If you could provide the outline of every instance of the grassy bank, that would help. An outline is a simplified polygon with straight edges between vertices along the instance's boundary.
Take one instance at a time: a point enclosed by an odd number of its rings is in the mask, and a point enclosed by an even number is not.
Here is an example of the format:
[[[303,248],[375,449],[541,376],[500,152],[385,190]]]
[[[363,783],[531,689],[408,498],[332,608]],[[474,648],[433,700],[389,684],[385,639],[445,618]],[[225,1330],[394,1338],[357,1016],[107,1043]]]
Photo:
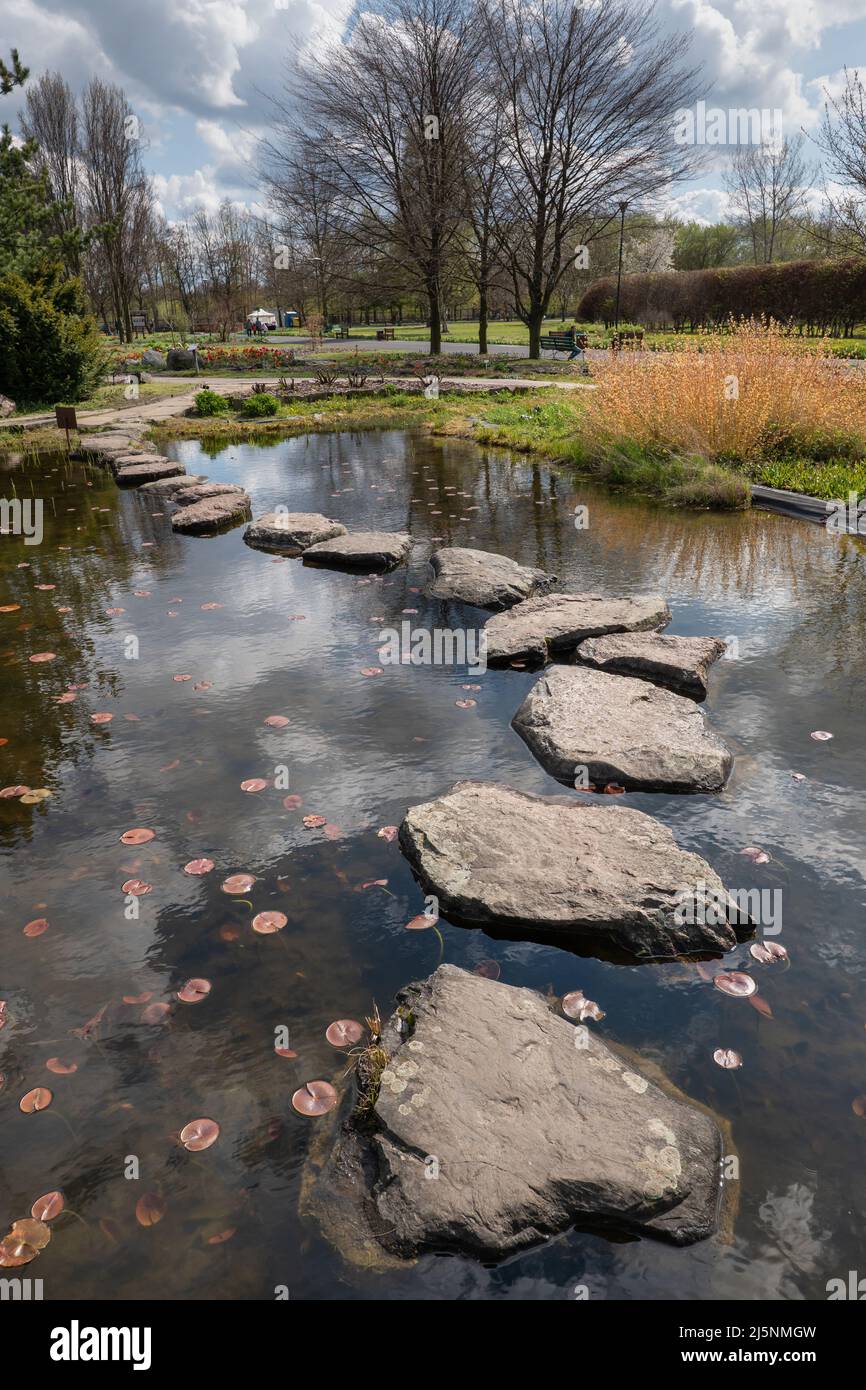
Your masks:
[[[129,388],[122,383],[112,384],[107,383],[99,387],[83,400],[76,403],[75,408],[80,412],[92,410],[131,409],[189,392],[191,386],[185,381],[172,380],[142,383],[138,388],[138,395],[133,399],[127,399],[124,393]],[[46,413],[53,414],[55,406],[53,402],[26,406],[16,410],[7,420],[12,424],[17,418]]]
[[[154,425],[149,436],[156,442],[193,436],[217,447],[234,441],[278,438],[287,434],[327,431],[420,428],[439,436],[465,439],[532,454],[565,469],[587,475],[612,486],[664,500],[670,504],[731,509],[749,506],[748,482],[735,473],[712,466],[699,458],[647,457],[640,453],[600,454],[586,447],[582,429],[586,395],[572,396],[552,388],[523,393],[443,393],[437,401],[429,401],[415,393],[392,390],[387,395],[349,400],[342,398],[285,405],[270,420],[246,420],[237,412],[202,419],[192,415]]]

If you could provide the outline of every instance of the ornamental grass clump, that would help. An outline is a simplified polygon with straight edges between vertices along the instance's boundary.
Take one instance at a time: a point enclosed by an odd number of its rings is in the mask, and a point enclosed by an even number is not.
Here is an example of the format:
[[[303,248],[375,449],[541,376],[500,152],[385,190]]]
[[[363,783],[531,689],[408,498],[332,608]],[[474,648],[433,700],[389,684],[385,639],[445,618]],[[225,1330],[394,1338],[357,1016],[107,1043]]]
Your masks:
[[[834,361],[828,352],[816,352],[773,320],[733,320],[725,331],[702,334],[693,343],[655,354],[623,352],[593,374],[598,389],[587,399],[580,430],[583,447],[600,458],[625,441],[653,452],[660,450],[736,465],[786,453],[826,458],[827,451],[857,457],[866,453],[866,385],[860,372]]]

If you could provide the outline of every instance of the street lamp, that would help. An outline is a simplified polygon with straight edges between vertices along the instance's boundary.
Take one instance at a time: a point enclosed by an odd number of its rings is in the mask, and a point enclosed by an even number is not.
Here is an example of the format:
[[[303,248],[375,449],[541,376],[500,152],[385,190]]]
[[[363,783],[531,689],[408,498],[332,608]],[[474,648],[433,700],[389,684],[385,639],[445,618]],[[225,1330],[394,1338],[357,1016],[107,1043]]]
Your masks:
[[[624,222],[627,205],[626,201],[619,202],[620,218],[620,227],[618,267],[616,297],[615,314],[615,332],[618,331],[622,271],[623,253],[624,231]]]

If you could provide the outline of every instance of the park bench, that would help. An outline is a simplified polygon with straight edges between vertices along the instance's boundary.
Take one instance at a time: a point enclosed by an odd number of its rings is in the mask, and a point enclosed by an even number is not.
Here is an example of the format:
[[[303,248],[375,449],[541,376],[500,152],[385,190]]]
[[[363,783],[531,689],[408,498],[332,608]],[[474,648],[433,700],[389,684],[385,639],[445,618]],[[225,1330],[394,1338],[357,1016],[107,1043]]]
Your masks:
[[[349,328],[348,324],[332,324],[328,331],[328,335],[343,339],[349,339]]]
[[[380,341],[385,340],[394,341],[394,330],[393,326],[385,326],[376,330],[376,338]]]
[[[611,342],[611,348],[615,352],[624,347],[642,349],[644,334],[642,329],[637,330],[618,332],[613,335]]]
[[[575,335],[572,331],[554,332],[548,335],[543,335],[540,339],[540,351],[551,350],[554,355],[558,352],[573,353],[577,356],[582,356],[588,344],[588,337],[584,334]]]

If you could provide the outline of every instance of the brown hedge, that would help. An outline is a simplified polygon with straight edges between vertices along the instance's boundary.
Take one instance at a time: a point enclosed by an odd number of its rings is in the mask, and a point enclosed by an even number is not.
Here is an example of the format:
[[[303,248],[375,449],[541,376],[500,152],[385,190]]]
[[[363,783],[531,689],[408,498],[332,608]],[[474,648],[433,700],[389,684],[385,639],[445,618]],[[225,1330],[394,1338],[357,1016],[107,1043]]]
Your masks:
[[[684,329],[712,328],[725,323],[728,319],[764,315],[810,332],[824,332],[837,336],[849,336],[856,324],[866,322],[866,258],[852,257],[834,260],[785,262],[768,265],[635,274],[622,277],[619,321]],[[613,323],[617,280],[611,276],[594,281],[584,294],[577,311],[579,321]]]

